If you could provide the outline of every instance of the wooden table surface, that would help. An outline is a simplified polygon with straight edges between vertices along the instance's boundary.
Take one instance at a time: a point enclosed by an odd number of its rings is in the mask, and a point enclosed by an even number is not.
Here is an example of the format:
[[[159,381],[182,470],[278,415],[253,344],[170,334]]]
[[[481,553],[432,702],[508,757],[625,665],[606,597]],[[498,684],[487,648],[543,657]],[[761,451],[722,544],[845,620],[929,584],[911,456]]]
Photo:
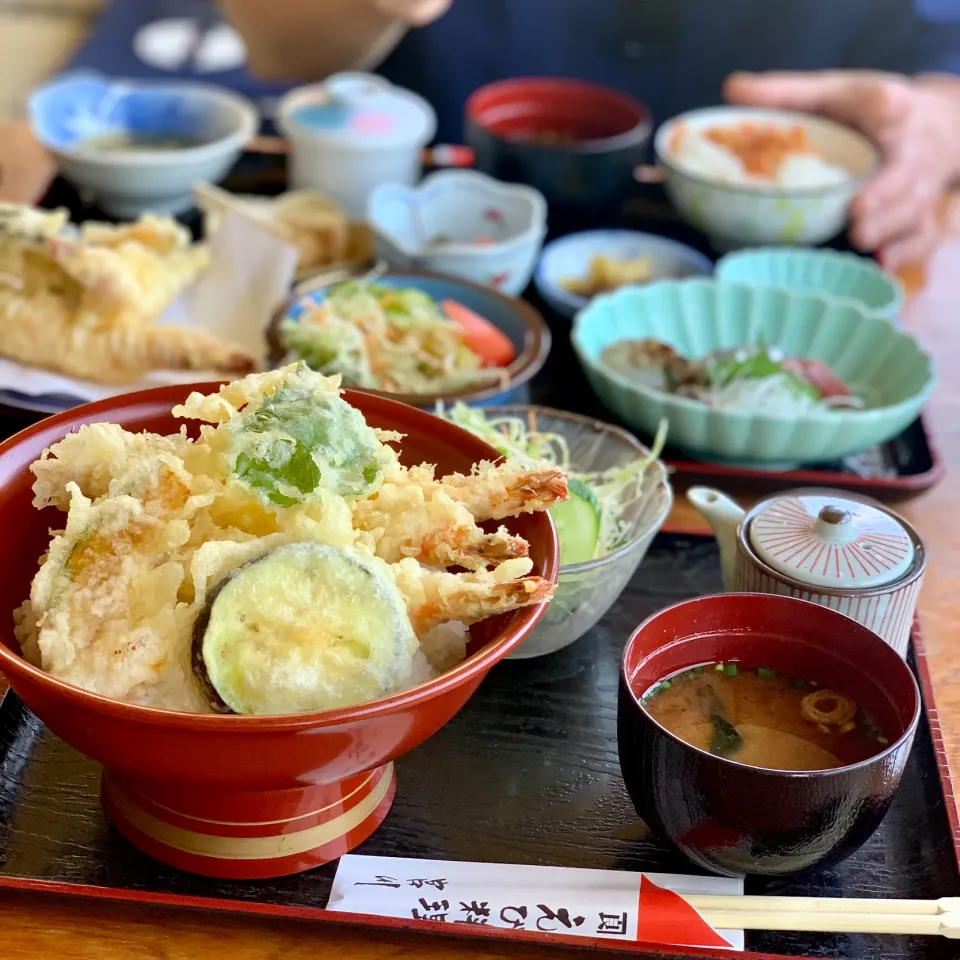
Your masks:
[[[0,957],[10,960],[63,957],[96,960],[313,960],[359,958],[374,960],[523,957],[557,956],[558,950],[490,944],[475,945],[438,937],[373,935],[355,929],[205,915],[167,909],[98,904],[36,895],[0,893]],[[955,618],[960,619],[960,387],[960,199],[945,211],[945,238],[936,255],[924,269],[903,277],[913,292],[906,321],[936,358],[941,383],[927,411],[928,425],[948,471],[939,488],[898,508],[922,532],[931,558],[920,603],[921,621],[953,780],[960,778],[960,641],[955,640]],[[702,522],[680,497],[673,519],[674,524],[702,530]]]

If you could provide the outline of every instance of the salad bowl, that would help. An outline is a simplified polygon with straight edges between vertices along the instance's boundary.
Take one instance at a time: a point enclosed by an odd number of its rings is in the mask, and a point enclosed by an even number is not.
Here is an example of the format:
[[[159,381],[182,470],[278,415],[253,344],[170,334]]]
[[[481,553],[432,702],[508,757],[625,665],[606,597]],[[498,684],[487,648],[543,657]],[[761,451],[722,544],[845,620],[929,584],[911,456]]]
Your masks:
[[[459,277],[495,289],[511,297],[519,296],[528,284],[547,230],[546,200],[533,188],[503,183],[477,172],[452,170],[433,173],[414,188],[401,184],[385,184],[375,189],[368,204],[367,214],[377,255],[394,267],[419,269]]]
[[[933,362],[915,339],[853,303],[814,293],[693,279],[625,289],[593,301],[575,320],[572,343],[589,382],[603,403],[631,427],[652,436],[663,418],[669,422],[669,443],[699,459],[773,470],[832,461],[894,438],[918,417],[935,384]],[[654,387],[611,367],[604,359],[606,349],[619,342],[646,339],[662,342],[692,361],[735,348],[781,352],[786,359],[819,361],[864,403],[864,409],[795,405],[791,396],[777,404],[720,405]],[[779,362],[763,376],[782,372]]]
[[[496,336],[506,338],[513,352],[513,360],[483,382],[457,389],[430,393],[363,391],[393,399],[409,405],[431,410],[439,403],[499,404],[525,400],[526,385],[542,369],[551,346],[551,333],[541,315],[523,300],[509,298],[490,288],[461,279],[413,270],[387,270],[370,277],[370,282],[380,286],[425,293],[437,306],[449,300],[463,306],[494,327]],[[276,314],[269,325],[267,336],[272,361],[281,363],[286,353],[280,338],[281,325],[286,321],[300,322],[310,310],[324,303],[333,288],[343,281],[341,277],[336,283],[324,282],[294,295]]]
[[[436,732],[464,705],[489,670],[528,635],[542,614],[542,607],[530,607],[479,623],[471,629],[466,660],[433,680],[384,698],[341,709],[309,714],[272,716],[234,716],[181,713],[111,699],[59,680],[24,660],[14,633],[14,612],[29,594],[38,559],[48,548],[50,528],[62,525],[62,513],[34,509],[30,466],[44,450],[86,423],[115,422],[130,431],[175,432],[182,424],[169,411],[193,390],[214,391],[220,384],[167,386],[88,404],[38,423],[0,445],[0,523],[11,546],[0,555],[0,666],[14,692],[58,737],[104,766],[102,794],[107,815],[120,832],[143,853],[190,873],[241,880],[287,875],[313,868],[344,854],[366,839],[388,815],[395,791],[394,761]],[[496,459],[497,451],[469,433],[415,409],[384,398],[348,392],[343,395],[373,426],[405,434],[401,461],[435,463],[442,472],[468,472],[476,461]],[[558,569],[556,536],[549,516],[538,512],[506,523],[528,541],[536,573],[555,581]]]
[[[513,459],[554,462],[571,475],[569,499],[551,509],[560,542],[560,570],[557,590],[542,620],[527,639],[509,655],[509,659],[527,659],[547,655],[569,646],[593,628],[615,603],[643,559],[670,512],[674,500],[667,469],[656,453],[620,427],[581,415],[544,407],[519,405],[478,409],[453,408],[442,415],[495,446],[503,455]]]

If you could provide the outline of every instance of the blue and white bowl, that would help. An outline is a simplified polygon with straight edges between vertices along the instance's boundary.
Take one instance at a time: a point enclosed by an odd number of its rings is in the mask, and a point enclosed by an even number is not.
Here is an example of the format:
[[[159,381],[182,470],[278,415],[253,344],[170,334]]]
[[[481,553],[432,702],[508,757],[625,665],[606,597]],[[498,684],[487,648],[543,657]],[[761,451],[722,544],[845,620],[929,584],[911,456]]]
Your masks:
[[[219,87],[200,83],[133,81],[111,81],[95,73],[86,72],[64,75],[34,92],[28,102],[34,136],[56,156],[62,174],[77,187],[91,194],[103,211],[116,218],[133,218],[145,212],[179,214],[193,205],[191,187],[196,181],[217,182],[229,171],[259,127],[258,113],[248,100]],[[150,148],[150,144],[164,141],[187,144],[164,149]]]
[[[450,404],[458,401],[481,406],[528,402],[529,382],[543,367],[551,346],[551,333],[541,315],[526,301],[508,297],[494,290],[457,278],[421,272],[408,272],[400,269],[387,271],[371,280],[378,285],[419,290],[439,303],[449,298],[481,316],[498,328],[511,342],[516,352],[513,362],[503,369],[503,381],[465,387],[461,391],[434,394],[384,393],[381,394],[419,408],[433,410],[439,402]],[[273,360],[279,362],[284,353],[278,332],[280,323],[286,319],[299,322],[305,314],[324,302],[330,290],[343,280],[300,289],[277,313],[266,333]]]
[[[610,229],[579,232],[553,241],[545,247],[537,266],[534,279],[538,291],[546,303],[559,315],[570,318],[588,305],[590,299],[565,289],[564,282],[587,275],[593,257],[601,255],[623,262],[649,257],[654,281],[711,275],[713,268],[711,259],[693,248],[662,236],[635,231]]]
[[[368,204],[367,215],[377,255],[392,266],[423,270],[458,277],[492,288],[508,296],[518,296],[528,284],[547,231],[547,205],[541,193],[529,187],[507,184],[473,171],[440,171],[425,178],[420,185],[386,184],[374,189]]]

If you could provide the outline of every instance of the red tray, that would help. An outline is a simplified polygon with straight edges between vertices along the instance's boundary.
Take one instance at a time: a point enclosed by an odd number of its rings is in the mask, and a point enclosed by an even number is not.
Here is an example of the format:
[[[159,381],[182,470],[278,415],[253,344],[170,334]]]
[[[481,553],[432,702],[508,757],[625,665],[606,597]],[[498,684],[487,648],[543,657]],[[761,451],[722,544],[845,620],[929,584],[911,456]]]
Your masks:
[[[925,422],[922,416],[887,448],[891,455],[896,455],[889,449],[896,444],[910,445],[910,456],[920,459],[920,469],[915,472],[906,472],[896,477],[861,476],[851,472],[819,468],[808,468],[782,472],[775,472],[672,458],[666,460],[676,477],[685,484],[704,483],[715,485],[736,484],[739,489],[749,486],[759,489],[782,489],[805,486],[831,487],[849,490],[882,500],[902,500],[916,496],[935,486],[944,477],[945,467],[931,438]]]

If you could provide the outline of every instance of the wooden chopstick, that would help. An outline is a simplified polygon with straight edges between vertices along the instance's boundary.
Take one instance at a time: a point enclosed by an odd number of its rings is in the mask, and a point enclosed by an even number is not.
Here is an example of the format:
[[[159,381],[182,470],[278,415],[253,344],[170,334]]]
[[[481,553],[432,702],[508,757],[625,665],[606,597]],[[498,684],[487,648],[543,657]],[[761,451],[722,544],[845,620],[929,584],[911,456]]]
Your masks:
[[[717,929],[774,930],[804,932],[921,935],[937,935],[960,939],[960,897],[946,897],[935,900],[860,898],[825,898],[707,895],[687,895],[683,898],[701,913],[705,920]]]
[[[772,930],[805,932],[918,935],[940,935],[953,939],[960,938],[960,913],[928,914],[835,913],[819,912],[781,911],[766,909],[757,911],[745,910],[717,910],[701,911],[704,920],[716,929]]]
[[[947,897],[934,900],[866,898],[821,898],[757,896],[701,895],[685,895],[684,899],[698,910],[743,911],[775,910],[779,912],[883,914],[910,915],[939,915],[949,913],[960,913],[960,897]]]

